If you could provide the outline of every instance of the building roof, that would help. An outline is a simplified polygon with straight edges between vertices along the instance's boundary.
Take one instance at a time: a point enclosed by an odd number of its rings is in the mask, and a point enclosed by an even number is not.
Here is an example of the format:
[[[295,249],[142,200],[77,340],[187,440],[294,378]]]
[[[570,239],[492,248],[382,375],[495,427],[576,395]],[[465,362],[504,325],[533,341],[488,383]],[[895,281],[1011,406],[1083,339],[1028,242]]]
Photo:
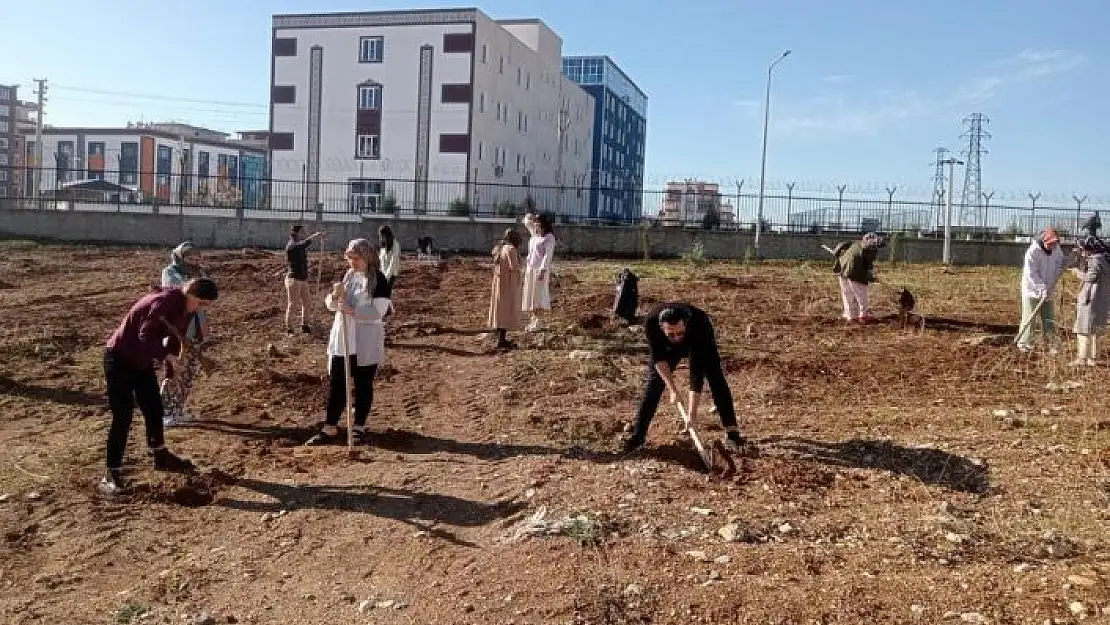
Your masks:
[[[562,59],[603,59],[612,67],[618,71],[639,93],[642,96],[646,99],[648,99],[647,95],[623,70],[609,55],[564,55]]]
[[[181,134],[143,126],[121,127],[63,127],[45,126],[42,131],[44,136],[55,135],[90,135],[94,136],[115,135],[151,136],[172,141],[179,141],[183,138]],[[186,136],[185,139],[190,142],[213,146],[242,150],[261,154],[265,154],[267,150],[236,140],[220,140],[203,137],[192,137]],[[34,129],[23,131],[23,135],[31,135],[35,133]]]
[[[272,16],[273,29],[286,28],[354,27],[473,22],[481,11],[475,7],[448,9],[421,9],[378,11],[319,13],[287,14],[276,14]]]

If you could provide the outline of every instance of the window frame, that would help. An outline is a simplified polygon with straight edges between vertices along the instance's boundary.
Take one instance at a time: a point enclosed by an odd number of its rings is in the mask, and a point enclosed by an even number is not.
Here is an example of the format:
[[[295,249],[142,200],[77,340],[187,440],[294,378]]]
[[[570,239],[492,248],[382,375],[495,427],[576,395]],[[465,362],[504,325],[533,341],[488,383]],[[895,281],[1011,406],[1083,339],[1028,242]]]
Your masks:
[[[373,35],[359,36],[358,53],[358,63],[380,63],[384,62],[384,36]],[[368,53],[375,50],[367,44],[377,43],[376,48],[377,54],[375,59]]]
[[[381,139],[380,134],[356,134],[355,158],[359,160],[381,160]],[[364,142],[368,145],[370,149],[364,151]]]

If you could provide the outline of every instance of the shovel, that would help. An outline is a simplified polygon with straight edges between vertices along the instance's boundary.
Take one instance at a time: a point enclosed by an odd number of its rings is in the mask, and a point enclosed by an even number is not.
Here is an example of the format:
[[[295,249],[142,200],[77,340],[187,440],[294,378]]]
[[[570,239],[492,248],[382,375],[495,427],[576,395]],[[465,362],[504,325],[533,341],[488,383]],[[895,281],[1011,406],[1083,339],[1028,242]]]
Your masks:
[[[700,457],[707,470],[711,472],[714,470],[712,458],[695,430],[684,405],[680,399],[677,399],[675,404],[682,419],[687,433],[689,434]]]

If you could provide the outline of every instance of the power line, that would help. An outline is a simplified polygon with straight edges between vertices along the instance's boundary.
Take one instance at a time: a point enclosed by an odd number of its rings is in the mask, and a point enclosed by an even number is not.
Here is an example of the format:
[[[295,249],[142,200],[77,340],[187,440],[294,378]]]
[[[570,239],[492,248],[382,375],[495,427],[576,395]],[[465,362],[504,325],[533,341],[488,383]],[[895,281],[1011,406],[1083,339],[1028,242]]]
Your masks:
[[[56,84],[52,86],[56,89],[104,95],[110,95],[128,97],[191,103],[220,105],[224,106],[247,107],[269,109],[267,104],[243,102],[202,99],[196,99],[179,97],[106,90]]]

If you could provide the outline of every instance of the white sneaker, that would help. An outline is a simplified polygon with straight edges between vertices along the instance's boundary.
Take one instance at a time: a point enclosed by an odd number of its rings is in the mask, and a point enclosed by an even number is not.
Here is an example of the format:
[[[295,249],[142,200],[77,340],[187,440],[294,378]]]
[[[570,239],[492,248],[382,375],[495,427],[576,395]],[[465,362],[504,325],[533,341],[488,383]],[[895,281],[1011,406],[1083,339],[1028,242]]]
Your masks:
[[[1019,352],[1026,354],[1033,352],[1033,347],[1030,345],[1019,344],[1018,347]]]
[[[1096,367],[1097,365],[1096,360],[1092,358],[1088,358],[1087,360],[1086,358],[1085,364],[1089,367]]]

